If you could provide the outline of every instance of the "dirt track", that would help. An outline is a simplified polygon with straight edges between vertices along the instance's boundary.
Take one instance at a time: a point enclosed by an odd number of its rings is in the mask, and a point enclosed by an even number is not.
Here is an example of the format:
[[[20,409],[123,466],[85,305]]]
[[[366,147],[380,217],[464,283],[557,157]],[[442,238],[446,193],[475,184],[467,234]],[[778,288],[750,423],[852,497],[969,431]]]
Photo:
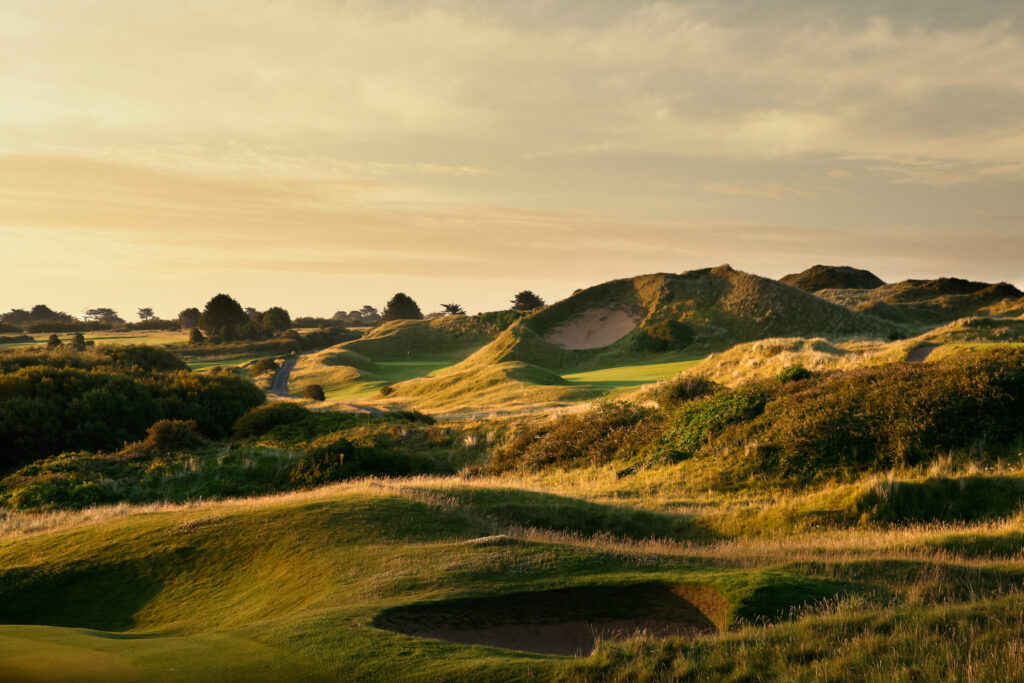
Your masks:
[[[285,361],[274,377],[269,392],[275,395],[285,397],[289,397],[288,388],[288,380],[292,369],[296,363],[295,359]]]

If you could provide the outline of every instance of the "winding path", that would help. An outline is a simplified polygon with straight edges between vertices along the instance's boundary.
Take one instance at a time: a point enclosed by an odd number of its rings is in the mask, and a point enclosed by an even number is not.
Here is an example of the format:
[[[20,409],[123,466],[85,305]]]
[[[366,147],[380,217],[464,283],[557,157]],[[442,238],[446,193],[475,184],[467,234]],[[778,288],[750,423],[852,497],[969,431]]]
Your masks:
[[[292,369],[298,360],[295,359],[284,361],[282,366],[277,372],[274,377],[270,389],[270,393],[278,396],[289,397],[288,388],[288,380]]]

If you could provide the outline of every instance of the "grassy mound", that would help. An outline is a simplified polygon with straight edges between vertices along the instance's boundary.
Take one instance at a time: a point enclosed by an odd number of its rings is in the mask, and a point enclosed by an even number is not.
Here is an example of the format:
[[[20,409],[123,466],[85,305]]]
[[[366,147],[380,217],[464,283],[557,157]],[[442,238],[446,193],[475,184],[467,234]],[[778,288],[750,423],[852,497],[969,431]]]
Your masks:
[[[779,281],[809,292],[815,292],[825,289],[874,289],[886,283],[869,271],[845,266],[832,266],[816,265],[804,271],[784,276]]]
[[[432,605],[465,614],[481,601],[504,605],[520,616],[571,603],[586,607],[572,596],[620,596],[606,600],[609,615],[635,613],[628,596],[678,619],[682,600],[721,629],[732,629],[740,619],[785,617],[794,607],[851,590],[846,584],[783,571],[712,570],[669,557],[637,563],[637,556],[567,543],[483,543],[474,541],[507,530],[467,511],[366,484],[287,497],[121,512],[106,519],[39,532],[0,544],[0,624],[0,653],[13,646],[27,658],[1,658],[0,670],[8,680],[21,680],[32,670],[32,660],[69,647],[67,668],[45,667],[49,679],[75,678],[74,661],[85,667],[101,662],[112,675],[122,668],[144,679],[292,680],[303,678],[470,680],[562,675],[568,660],[425,640],[379,628]],[[545,597],[524,603],[514,596]],[[493,589],[500,576],[502,591]]]
[[[1004,317],[1020,316],[1024,311],[1024,293],[1008,283],[993,284],[969,281],[956,278],[941,278],[934,280],[910,280],[889,284],[873,289],[834,289],[817,291],[819,296],[861,312],[896,323],[915,333],[951,322],[960,318],[997,316]]]

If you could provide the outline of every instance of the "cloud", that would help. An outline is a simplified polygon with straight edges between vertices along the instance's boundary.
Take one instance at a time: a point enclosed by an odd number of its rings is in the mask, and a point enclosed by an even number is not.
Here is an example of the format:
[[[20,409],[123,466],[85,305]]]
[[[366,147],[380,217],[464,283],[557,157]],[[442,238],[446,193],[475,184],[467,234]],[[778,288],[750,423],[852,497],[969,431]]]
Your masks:
[[[745,196],[778,200],[788,197],[812,197],[816,194],[806,188],[786,185],[781,183],[773,182],[755,184],[747,183],[736,183],[715,182],[702,185],[703,189],[714,194],[733,196]]]

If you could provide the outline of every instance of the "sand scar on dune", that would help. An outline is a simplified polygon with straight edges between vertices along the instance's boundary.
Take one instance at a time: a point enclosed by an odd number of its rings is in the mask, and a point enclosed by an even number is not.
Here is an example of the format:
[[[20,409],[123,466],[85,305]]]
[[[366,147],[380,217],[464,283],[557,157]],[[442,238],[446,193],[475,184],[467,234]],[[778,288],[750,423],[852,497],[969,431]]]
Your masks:
[[[550,655],[588,656],[600,640],[616,640],[641,635],[654,638],[675,637],[692,638],[717,631],[715,624],[691,599],[725,608],[724,599],[709,588],[648,584],[644,585],[558,589],[485,598],[472,598],[391,608],[374,619],[376,627],[417,637]]]
[[[589,349],[605,347],[617,341],[634,330],[642,319],[639,315],[620,308],[591,308],[571,318],[555,328],[545,337],[546,341],[566,349]]]

